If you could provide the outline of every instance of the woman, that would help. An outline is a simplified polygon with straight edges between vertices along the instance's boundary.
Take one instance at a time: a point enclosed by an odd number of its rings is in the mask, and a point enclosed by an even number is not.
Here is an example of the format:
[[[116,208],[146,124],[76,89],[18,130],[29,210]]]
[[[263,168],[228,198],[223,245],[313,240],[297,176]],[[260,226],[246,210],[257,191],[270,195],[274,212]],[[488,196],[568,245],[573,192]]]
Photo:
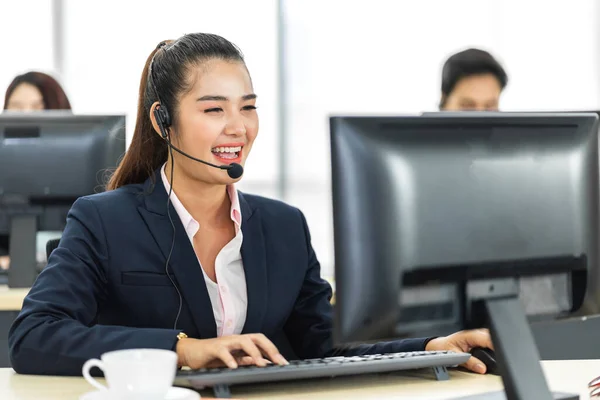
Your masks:
[[[71,110],[71,105],[64,91],[58,82],[52,77],[46,74],[39,72],[32,71],[15,77],[6,90],[4,104],[4,110],[22,112],[50,110]],[[10,259],[8,255],[9,243],[9,235],[0,235],[0,269],[9,269]]]
[[[52,77],[46,74],[39,72],[32,71],[15,77],[6,90],[4,105],[4,110],[13,111],[31,111],[54,110],[71,110],[71,105],[64,91],[58,82]]]
[[[441,338],[407,340],[341,349],[333,348],[331,288],[320,276],[320,267],[311,245],[306,221],[300,211],[281,202],[236,192],[235,181],[224,171],[198,162],[170,150],[169,143],[194,157],[220,165],[245,163],[258,132],[256,97],[242,54],[233,44],[215,34],[188,34],[173,42],[161,43],[148,59],[141,78],[136,125],[131,145],[109,184],[107,192],[79,199],[72,207],[61,242],[31,290],[8,336],[12,366],[19,373],[46,374],[80,374],[83,362],[111,350],[145,347],[176,350],[180,365],[196,368],[224,365],[234,368],[241,364],[287,363],[286,359],[389,352],[448,349],[466,351],[474,346],[491,347],[488,331],[468,331]],[[466,367],[479,372],[486,372],[482,363],[472,357]]]

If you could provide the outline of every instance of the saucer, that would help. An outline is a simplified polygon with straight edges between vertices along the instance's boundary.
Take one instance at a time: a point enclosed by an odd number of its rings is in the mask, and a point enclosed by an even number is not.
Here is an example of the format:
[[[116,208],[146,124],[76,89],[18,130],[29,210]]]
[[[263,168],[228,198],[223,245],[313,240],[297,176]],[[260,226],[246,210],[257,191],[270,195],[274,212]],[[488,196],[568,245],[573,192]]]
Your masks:
[[[200,395],[196,392],[189,389],[177,387],[171,387],[165,396],[163,400],[200,400]],[[110,400],[108,392],[102,391],[98,391],[89,392],[81,396],[78,400]]]

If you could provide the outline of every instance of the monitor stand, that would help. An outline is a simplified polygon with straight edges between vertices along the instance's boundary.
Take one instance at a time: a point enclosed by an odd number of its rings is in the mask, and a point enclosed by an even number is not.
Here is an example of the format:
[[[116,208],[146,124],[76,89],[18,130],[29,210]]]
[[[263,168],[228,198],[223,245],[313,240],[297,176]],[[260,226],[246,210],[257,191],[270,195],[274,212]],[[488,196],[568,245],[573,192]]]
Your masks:
[[[11,288],[30,288],[33,284],[38,274],[37,267],[36,247],[37,223],[38,213],[24,213],[10,215],[10,238],[9,246],[10,266],[8,272],[8,286]]]
[[[519,400],[530,399],[549,400],[554,399],[579,400],[579,396],[574,394],[556,393],[550,393],[540,362],[539,354],[523,308],[518,296],[518,288],[516,278],[471,281],[466,283],[465,315],[468,319],[468,326],[474,327],[489,326],[499,370],[504,385],[505,391],[485,393],[461,398],[472,400]]]

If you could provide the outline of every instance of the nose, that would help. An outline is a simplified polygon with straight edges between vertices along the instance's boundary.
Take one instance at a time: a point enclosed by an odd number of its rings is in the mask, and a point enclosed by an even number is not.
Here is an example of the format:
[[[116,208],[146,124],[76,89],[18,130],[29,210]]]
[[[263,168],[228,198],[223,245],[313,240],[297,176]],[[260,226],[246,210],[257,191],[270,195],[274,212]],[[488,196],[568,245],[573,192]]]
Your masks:
[[[242,136],[246,134],[246,127],[242,118],[232,118],[227,124],[225,127],[225,132],[223,132],[227,135],[234,136]]]

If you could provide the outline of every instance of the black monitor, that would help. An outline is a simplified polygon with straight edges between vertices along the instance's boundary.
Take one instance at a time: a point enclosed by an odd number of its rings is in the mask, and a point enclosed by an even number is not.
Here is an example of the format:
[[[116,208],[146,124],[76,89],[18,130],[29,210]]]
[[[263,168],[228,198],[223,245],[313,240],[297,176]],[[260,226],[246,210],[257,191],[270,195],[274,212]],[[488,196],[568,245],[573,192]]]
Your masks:
[[[451,282],[459,286],[461,323],[463,328],[489,326],[508,398],[551,398],[539,362],[539,355],[518,296],[516,277],[580,271],[596,265],[598,258],[599,188],[598,139],[598,116],[590,114],[546,114],[470,113],[428,117],[331,117],[331,137],[336,296],[334,335],[337,343],[378,340],[396,337],[398,317],[402,313],[401,294],[405,287],[427,287],[422,299]]]
[[[600,268],[595,268],[588,271],[572,271],[568,274],[555,274],[544,276],[520,277],[520,292],[530,322],[541,322],[545,320],[556,320],[576,316],[584,316],[600,313]],[[456,329],[457,321],[457,300],[453,291],[454,287],[448,283],[446,291],[437,291],[437,297],[428,304],[423,304],[418,301],[423,296],[420,289],[411,289],[403,291],[403,296],[407,302],[413,301],[416,305],[411,308],[405,307],[406,312],[402,315],[402,332],[409,334],[445,334]],[[511,112],[513,114],[525,114],[538,113],[548,117],[557,114],[597,114],[600,118],[600,110],[564,110],[535,110]],[[495,112],[465,111],[450,111],[440,110],[432,112],[422,112],[422,116],[429,118],[444,116],[464,116],[470,114],[478,115]]]
[[[36,235],[38,231],[61,231],[64,227],[68,210],[77,198],[104,190],[104,185],[107,172],[116,167],[125,150],[125,115],[77,115],[61,112],[44,112],[40,113],[7,113],[0,115],[0,235],[9,235],[10,267],[8,273],[8,283],[10,287],[30,287],[37,276],[36,247]]]

